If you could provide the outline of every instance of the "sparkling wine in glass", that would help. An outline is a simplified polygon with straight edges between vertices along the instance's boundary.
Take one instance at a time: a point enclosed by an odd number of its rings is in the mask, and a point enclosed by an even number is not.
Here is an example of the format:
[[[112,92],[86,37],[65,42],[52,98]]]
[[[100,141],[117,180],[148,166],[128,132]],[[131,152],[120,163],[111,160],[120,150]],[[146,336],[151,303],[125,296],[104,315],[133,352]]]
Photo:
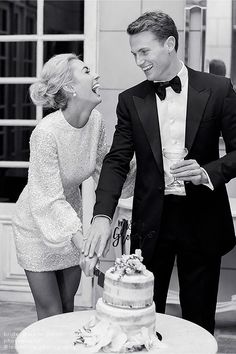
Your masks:
[[[186,156],[188,153],[188,152],[187,148],[177,147],[170,147],[168,148],[163,148],[163,155],[170,163],[170,165],[182,161]],[[172,190],[180,188],[183,185],[174,177],[173,176],[173,180],[171,183],[167,184],[168,189],[170,189]]]

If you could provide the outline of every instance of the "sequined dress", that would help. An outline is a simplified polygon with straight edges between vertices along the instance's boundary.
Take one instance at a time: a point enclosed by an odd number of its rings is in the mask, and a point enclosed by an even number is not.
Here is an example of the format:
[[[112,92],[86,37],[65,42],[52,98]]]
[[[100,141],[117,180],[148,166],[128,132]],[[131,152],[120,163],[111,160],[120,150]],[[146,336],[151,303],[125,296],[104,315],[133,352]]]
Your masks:
[[[71,240],[73,234],[82,229],[81,217],[82,213],[81,193],[79,187],[84,180],[91,176],[97,179],[99,174],[103,159],[107,151],[104,126],[101,115],[97,110],[93,110],[89,120],[83,128],[75,128],[66,121],[61,110],[59,110],[45,117],[35,128],[30,139],[30,164],[28,176],[28,182],[21,194],[16,204],[16,212],[13,218],[13,228],[18,262],[24,269],[32,271],[49,271],[67,268],[79,264],[79,252],[73,244]]]

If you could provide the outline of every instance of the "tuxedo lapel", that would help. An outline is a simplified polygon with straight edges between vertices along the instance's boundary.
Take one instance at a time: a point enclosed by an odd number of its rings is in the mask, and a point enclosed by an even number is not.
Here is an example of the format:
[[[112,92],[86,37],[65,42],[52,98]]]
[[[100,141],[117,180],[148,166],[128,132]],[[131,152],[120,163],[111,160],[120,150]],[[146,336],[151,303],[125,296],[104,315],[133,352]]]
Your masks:
[[[192,74],[192,70],[188,68],[189,72],[189,81],[188,94],[187,107],[186,122],[185,145],[189,152],[192,146],[200,124],[200,122],[203,116],[205,108],[211,93],[210,89],[204,89],[199,87],[199,83],[200,84]]]
[[[138,113],[138,115],[143,127],[159,169],[162,174],[163,172],[163,163],[161,143],[160,130],[157,108],[154,89],[153,91],[150,86],[148,81],[147,84],[144,88],[144,92],[142,92],[142,96],[133,96],[134,103]],[[200,122],[203,116],[205,108],[211,93],[210,89],[203,87],[202,83],[199,79],[198,73],[189,68],[188,67],[189,79],[188,95],[187,106],[186,121],[185,144],[189,152],[190,151],[199,127]]]
[[[150,91],[145,97],[141,97],[133,96],[134,103],[138,113],[141,122],[152,150],[155,159],[157,163],[159,169],[162,174],[163,172],[163,162],[162,157],[161,142],[159,124],[158,115],[154,91]]]

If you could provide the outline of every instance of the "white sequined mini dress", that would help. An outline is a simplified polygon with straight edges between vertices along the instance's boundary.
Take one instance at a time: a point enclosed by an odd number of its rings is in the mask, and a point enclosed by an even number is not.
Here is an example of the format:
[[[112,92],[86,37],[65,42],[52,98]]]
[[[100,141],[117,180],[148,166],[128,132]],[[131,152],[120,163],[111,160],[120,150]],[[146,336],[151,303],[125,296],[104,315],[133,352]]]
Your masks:
[[[18,262],[24,269],[37,272],[64,269],[79,264],[79,253],[71,241],[72,235],[82,228],[82,209],[80,189],[80,184],[92,175],[97,180],[103,159],[107,151],[104,126],[101,115],[97,110],[93,110],[89,120],[83,128],[74,128],[66,121],[61,110],[59,110],[45,117],[36,127],[32,133],[30,140],[30,164],[28,176],[28,182],[21,194],[16,204],[16,212],[13,218],[13,228]]]

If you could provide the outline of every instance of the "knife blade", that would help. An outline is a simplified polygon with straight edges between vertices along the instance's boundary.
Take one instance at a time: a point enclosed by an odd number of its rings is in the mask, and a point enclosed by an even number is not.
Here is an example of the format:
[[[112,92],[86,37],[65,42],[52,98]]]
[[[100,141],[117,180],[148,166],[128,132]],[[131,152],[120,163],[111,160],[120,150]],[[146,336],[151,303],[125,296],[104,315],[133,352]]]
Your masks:
[[[95,267],[94,270],[94,274],[97,278],[97,284],[101,287],[103,288],[104,286],[105,275],[102,271],[101,272],[99,268]]]

